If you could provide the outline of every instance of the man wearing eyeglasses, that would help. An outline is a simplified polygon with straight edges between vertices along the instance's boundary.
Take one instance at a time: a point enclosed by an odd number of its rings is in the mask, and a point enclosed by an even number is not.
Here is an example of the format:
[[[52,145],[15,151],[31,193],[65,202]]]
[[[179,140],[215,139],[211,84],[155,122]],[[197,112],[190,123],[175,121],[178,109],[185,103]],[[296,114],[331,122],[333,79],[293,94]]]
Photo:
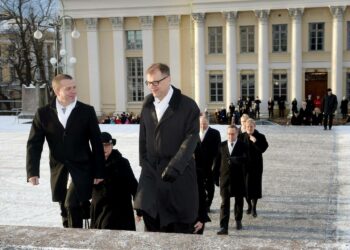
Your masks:
[[[198,215],[198,191],[195,164],[193,154],[199,139],[199,108],[193,100],[182,94],[180,90],[171,85],[170,68],[166,65],[159,62],[150,66],[146,72],[146,82],[151,94],[145,97],[141,113],[139,144],[139,154],[140,164],[142,168],[134,206],[143,216],[146,231],[153,232],[193,233],[195,229],[193,225]]]

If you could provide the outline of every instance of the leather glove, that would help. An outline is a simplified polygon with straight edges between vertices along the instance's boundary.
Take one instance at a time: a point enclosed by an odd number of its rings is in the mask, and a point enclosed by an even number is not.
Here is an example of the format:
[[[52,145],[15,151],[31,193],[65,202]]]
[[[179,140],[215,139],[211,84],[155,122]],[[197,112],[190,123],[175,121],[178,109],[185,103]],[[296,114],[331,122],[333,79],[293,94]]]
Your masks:
[[[89,219],[90,217],[90,203],[89,201],[85,201],[81,203],[82,214],[82,218],[85,219]]]
[[[169,167],[169,166],[165,168],[161,176],[161,177],[163,181],[172,183],[173,182],[176,180],[179,174],[179,172],[173,167]]]

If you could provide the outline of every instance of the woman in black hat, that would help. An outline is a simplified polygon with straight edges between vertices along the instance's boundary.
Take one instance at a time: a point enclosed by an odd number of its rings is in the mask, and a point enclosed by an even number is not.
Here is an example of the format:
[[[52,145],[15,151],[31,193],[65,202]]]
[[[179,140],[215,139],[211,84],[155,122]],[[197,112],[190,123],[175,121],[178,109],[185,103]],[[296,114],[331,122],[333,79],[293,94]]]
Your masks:
[[[138,183],[134,175],[129,162],[126,158],[122,157],[121,153],[117,149],[113,149],[113,147],[116,143],[116,139],[113,139],[111,135],[106,132],[101,132],[101,138],[104,148],[106,173],[104,182],[94,186],[92,197],[91,212],[91,228],[99,229],[136,230],[133,210],[132,199],[136,194]]]

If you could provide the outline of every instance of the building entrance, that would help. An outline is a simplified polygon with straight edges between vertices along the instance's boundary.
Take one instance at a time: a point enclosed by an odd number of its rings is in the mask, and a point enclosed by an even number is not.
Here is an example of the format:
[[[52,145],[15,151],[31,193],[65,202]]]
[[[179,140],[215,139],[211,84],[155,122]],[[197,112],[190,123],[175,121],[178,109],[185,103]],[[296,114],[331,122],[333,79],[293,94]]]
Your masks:
[[[320,95],[321,99],[326,94],[327,90],[327,85],[328,73],[326,72],[306,72],[305,75],[305,100],[309,94],[311,94],[313,99],[317,98],[315,97]]]

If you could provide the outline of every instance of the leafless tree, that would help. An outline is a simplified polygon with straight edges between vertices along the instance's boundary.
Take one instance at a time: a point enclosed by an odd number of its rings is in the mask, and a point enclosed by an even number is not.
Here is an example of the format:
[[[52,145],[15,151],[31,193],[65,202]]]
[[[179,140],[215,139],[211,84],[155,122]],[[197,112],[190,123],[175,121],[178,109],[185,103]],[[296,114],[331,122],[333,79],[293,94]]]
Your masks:
[[[6,15],[7,22],[10,24],[6,32],[9,43],[7,51],[3,56],[3,64],[7,64],[11,66],[15,69],[17,80],[22,84],[28,85],[33,82],[40,81],[48,83],[49,79],[47,79],[49,67],[45,67],[45,65],[50,65],[48,62],[49,56],[44,54],[44,46],[48,41],[53,40],[54,32],[44,32],[50,28],[49,24],[58,18],[57,7],[57,0],[1,0],[0,11],[4,17]],[[43,37],[39,40],[35,39],[33,35],[38,27],[43,31]]]

